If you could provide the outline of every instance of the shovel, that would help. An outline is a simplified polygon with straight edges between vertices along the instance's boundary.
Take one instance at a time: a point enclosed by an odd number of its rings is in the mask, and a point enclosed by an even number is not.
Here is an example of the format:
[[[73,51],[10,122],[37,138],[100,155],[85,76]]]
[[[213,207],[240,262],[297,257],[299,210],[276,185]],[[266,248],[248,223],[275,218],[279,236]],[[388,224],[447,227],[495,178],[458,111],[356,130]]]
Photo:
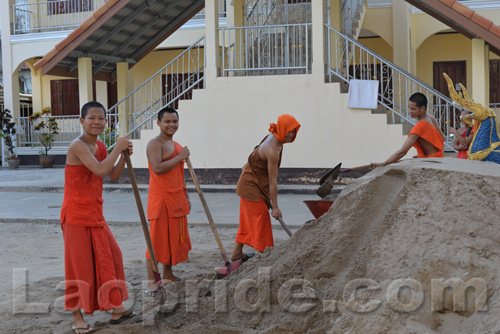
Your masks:
[[[208,220],[219,248],[220,252],[225,264],[225,267],[219,268],[216,269],[217,277],[222,278],[228,275],[235,270],[242,264],[241,260],[230,262],[228,257],[225,251],[211,214],[195,173],[189,157],[186,160],[186,161],[190,174],[199,196],[201,202],[203,206]]]
[[[334,182],[340,173],[344,173],[354,171],[370,168],[370,165],[366,165],[350,168],[341,169],[341,162],[338,165],[329,171],[321,178],[319,182],[321,186],[317,189],[316,193],[322,198],[323,198],[331,194],[332,189],[334,184]]]
[[[152,264],[154,276],[159,289],[160,289],[160,308],[165,305],[166,298],[164,286],[162,282],[157,263],[154,251],[152,244],[147,222],[144,211],[138,188],[137,183],[131,162],[130,156],[126,150],[124,154],[130,179],[133,189],[139,214],[141,220],[143,231],[150,256]]]

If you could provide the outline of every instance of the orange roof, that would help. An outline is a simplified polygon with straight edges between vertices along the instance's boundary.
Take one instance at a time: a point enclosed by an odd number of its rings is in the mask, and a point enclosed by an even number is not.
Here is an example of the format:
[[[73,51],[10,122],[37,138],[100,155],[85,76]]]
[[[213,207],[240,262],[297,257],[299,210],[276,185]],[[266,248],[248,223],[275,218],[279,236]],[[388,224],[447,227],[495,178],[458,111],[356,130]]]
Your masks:
[[[456,0],[405,0],[411,4],[469,38],[481,38],[490,46],[490,50],[500,56],[500,27],[494,24],[494,22],[480,15],[472,9]]]
[[[87,57],[92,59],[92,70],[95,79],[106,80],[111,80],[111,76],[116,72],[116,62],[127,62],[132,66],[144,57],[204,7],[205,0],[169,0],[155,1],[133,0],[108,0],[87,19],[34,65],[35,70],[42,69],[42,75],[50,74],[77,77],[78,58]]]

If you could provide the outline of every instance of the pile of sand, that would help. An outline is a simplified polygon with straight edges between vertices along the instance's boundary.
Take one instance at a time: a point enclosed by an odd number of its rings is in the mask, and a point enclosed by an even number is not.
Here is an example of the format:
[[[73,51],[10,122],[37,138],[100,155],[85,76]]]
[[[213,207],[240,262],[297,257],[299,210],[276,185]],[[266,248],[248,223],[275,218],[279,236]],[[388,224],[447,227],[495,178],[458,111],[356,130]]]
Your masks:
[[[328,213],[314,223],[304,226],[290,240],[271,250],[248,261],[239,270],[223,280],[218,281],[206,276],[194,277],[181,284],[169,286],[170,301],[175,295],[175,301],[157,324],[160,330],[188,333],[469,333],[496,333],[500,328],[499,280],[500,268],[500,165],[454,159],[419,159],[377,169],[352,183],[341,193]],[[446,288],[447,283],[455,289]]]

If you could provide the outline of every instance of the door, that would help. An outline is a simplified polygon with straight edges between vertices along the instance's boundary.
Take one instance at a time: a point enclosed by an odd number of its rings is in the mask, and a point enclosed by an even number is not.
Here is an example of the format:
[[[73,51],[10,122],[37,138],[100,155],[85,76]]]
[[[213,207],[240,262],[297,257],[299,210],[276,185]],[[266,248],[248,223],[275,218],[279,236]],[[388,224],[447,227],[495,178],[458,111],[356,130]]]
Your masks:
[[[434,62],[433,67],[433,87],[442,94],[447,97],[451,97],[450,96],[447,84],[443,76],[443,72],[447,74],[455,85],[455,90],[460,91],[459,82],[466,88],[466,61],[454,61],[452,62]],[[429,108],[432,108],[435,117],[439,117],[441,120],[441,128],[444,133],[446,133],[448,125],[455,127],[459,127],[461,123],[459,118],[460,114],[455,108],[451,108],[447,111],[446,106],[438,105],[436,101],[429,101]],[[450,123],[445,123],[450,120]]]
[[[466,88],[466,61],[455,61],[451,62],[434,62],[433,67],[433,87],[445,96],[450,97],[448,89],[447,84],[443,76],[443,72],[447,74],[456,86],[455,88],[458,89],[458,83],[460,83]]]
[[[496,104],[500,103],[500,59],[496,59],[494,60],[490,60],[490,103],[496,103]]]
[[[71,79],[69,80],[51,80],[51,103],[52,115],[80,115],[79,106],[79,102],[78,79]]]

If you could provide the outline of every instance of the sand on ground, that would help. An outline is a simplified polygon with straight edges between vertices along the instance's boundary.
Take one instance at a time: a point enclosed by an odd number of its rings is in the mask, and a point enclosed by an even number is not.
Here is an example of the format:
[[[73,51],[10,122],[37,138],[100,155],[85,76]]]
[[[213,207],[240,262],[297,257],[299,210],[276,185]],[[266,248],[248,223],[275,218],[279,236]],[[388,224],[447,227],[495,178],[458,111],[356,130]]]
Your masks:
[[[198,227],[190,229],[193,246],[189,262],[180,265],[175,269],[185,280],[167,286],[167,304],[160,311],[157,299],[145,297],[142,291],[145,274],[141,231],[125,227],[112,227],[123,253],[132,300],[126,303],[140,314],[135,319],[115,327],[108,325],[109,314],[98,312],[85,318],[103,333],[136,333],[141,331],[164,333],[377,333],[498,333],[500,329],[499,277],[500,271],[500,235],[498,226],[500,202],[500,165],[489,163],[451,159],[418,159],[380,168],[350,183],[337,198],[329,212],[316,221],[299,229],[290,240],[282,230],[276,232],[276,247],[252,258],[237,271],[222,280],[217,280],[212,269],[222,264],[220,256],[208,228]],[[68,333],[71,317],[61,310],[60,298],[64,293],[58,285],[63,279],[61,232],[55,226],[30,224],[3,224],[1,239],[3,247],[1,275],[2,292],[1,307],[2,330],[11,333]],[[224,244],[230,251],[236,229],[220,229]],[[26,286],[22,284],[24,270],[11,268],[27,268]],[[22,240],[32,240],[28,248]],[[19,287],[12,288],[13,278]]]

